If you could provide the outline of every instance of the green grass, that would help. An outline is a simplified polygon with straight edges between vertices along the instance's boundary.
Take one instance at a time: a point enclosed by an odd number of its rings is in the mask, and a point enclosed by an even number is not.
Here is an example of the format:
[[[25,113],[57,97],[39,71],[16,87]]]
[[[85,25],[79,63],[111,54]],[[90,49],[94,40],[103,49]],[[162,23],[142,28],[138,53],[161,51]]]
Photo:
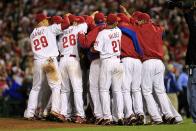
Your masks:
[[[125,130],[134,131],[196,131],[196,124],[193,124],[191,120],[189,119],[187,120],[185,120],[184,123],[177,125],[152,125],[136,126],[114,126],[108,127],[104,126],[90,127],[71,128],[60,128],[44,129],[38,129],[14,130],[10,130],[13,131],[127,131]]]

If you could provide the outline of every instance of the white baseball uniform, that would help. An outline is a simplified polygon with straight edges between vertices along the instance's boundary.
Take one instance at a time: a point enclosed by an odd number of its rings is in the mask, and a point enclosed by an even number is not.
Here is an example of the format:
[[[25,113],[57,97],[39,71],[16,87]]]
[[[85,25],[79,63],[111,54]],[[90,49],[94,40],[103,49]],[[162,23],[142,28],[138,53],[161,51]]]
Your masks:
[[[61,79],[59,73],[58,65],[56,57],[57,57],[59,53],[58,50],[56,42],[56,35],[62,34],[61,25],[53,24],[55,25],[48,26],[44,26],[37,28],[34,29],[30,36],[31,41],[31,45],[34,55],[34,65],[33,82],[33,86],[30,93],[28,103],[27,109],[24,115],[25,118],[33,117],[35,113],[36,107],[37,109],[38,96],[41,86],[46,76],[48,84],[49,85],[52,91],[52,97],[51,95],[52,103],[52,111],[59,112],[59,107],[60,101],[60,97]],[[57,79],[55,80],[50,77],[47,72],[44,72],[43,67],[47,64],[49,57],[53,61],[57,75]]]
[[[83,91],[82,84],[82,74],[79,60],[78,47],[78,40],[77,42],[79,32],[87,32],[87,24],[85,23],[84,23],[77,25],[73,25],[71,26],[67,29],[63,31],[63,35],[61,36],[58,44],[60,53],[61,53],[63,57],[61,58],[60,63],[60,69],[62,78],[61,97],[61,114],[67,117],[71,117],[68,114],[68,110],[69,110],[68,106],[70,95],[71,88],[69,83],[70,81],[73,89],[74,99],[74,103],[76,110],[76,115],[83,117],[85,117],[83,105],[83,99],[82,95]]]
[[[161,111],[166,117],[166,119],[174,116],[171,110],[167,95],[165,91],[164,82],[164,75],[165,67],[162,61],[158,59],[150,59],[143,62],[142,71],[142,91],[147,104],[147,108],[150,115],[151,116],[153,121],[162,121],[162,118],[159,112],[159,110],[155,101],[152,94],[152,93],[154,89],[156,96],[157,94],[158,103],[159,101]]]
[[[99,82],[100,70],[100,66],[101,62],[99,58],[97,59],[96,59],[91,62],[89,76],[89,80],[90,88],[89,88],[93,104],[93,112],[95,116],[98,120],[98,118],[103,118],[103,113],[101,104],[100,100],[99,87]]]
[[[100,52],[101,67],[100,70],[100,94],[101,102],[103,110],[104,119],[108,119],[112,120],[112,118],[110,106],[110,98],[109,91],[111,85],[112,87],[113,99],[116,111],[116,114],[112,114],[118,119],[122,119],[123,117],[123,98],[121,88],[122,84],[123,72],[123,67],[119,57],[120,55],[120,45],[122,33],[118,27],[111,29],[105,29],[100,32],[99,33],[95,42],[94,47],[95,50]]]
[[[122,60],[124,67],[124,74],[122,88],[124,103],[124,108],[125,118],[127,118],[131,116],[131,115],[135,113],[135,114],[144,115],[143,110],[143,105],[141,92],[141,88],[140,86],[141,82],[141,78],[142,64],[140,60],[138,59],[133,58],[129,57],[126,57],[122,59]],[[133,111],[134,108],[134,113]]]

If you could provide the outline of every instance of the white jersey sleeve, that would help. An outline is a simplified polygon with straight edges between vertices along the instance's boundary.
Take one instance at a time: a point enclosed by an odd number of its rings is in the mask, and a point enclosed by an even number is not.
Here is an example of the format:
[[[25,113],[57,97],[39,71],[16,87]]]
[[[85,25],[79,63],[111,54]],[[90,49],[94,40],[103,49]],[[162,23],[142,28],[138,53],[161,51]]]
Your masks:
[[[48,27],[51,32],[57,35],[59,35],[63,33],[61,26],[61,24],[52,24],[52,25]]]
[[[87,31],[88,27],[86,23],[82,23],[78,25],[78,32],[87,33]]]
[[[98,35],[94,44],[94,49],[97,51],[102,52],[103,50],[104,42],[104,38],[102,34],[104,33],[100,32]]]

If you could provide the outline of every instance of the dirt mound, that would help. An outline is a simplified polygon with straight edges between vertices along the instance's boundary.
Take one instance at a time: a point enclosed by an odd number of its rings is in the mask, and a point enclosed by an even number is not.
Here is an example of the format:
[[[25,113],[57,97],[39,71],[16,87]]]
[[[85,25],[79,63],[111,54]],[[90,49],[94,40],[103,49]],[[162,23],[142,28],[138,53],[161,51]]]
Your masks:
[[[9,130],[20,129],[34,129],[51,128],[71,128],[88,127],[93,127],[96,125],[82,124],[66,123],[53,122],[47,121],[37,121],[39,120],[34,121],[30,121],[22,119],[3,118],[0,118],[0,130],[5,130],[5,129]]]

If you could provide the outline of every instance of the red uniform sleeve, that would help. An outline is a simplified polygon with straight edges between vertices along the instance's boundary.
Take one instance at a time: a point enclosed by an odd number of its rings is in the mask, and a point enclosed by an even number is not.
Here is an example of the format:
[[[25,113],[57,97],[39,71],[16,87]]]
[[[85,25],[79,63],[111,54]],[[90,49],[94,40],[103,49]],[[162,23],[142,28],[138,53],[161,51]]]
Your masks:
[[[94,19],[90,16],[87,16],[86,21],[86,22],[88,26],[94,23]]]
[[[98,34],[103,28],[104,27],[97,27],[92,30],[86,35],[79,33],[78,36],[78,40],[80,44],[83,48],[90,48],[94,43]]]

